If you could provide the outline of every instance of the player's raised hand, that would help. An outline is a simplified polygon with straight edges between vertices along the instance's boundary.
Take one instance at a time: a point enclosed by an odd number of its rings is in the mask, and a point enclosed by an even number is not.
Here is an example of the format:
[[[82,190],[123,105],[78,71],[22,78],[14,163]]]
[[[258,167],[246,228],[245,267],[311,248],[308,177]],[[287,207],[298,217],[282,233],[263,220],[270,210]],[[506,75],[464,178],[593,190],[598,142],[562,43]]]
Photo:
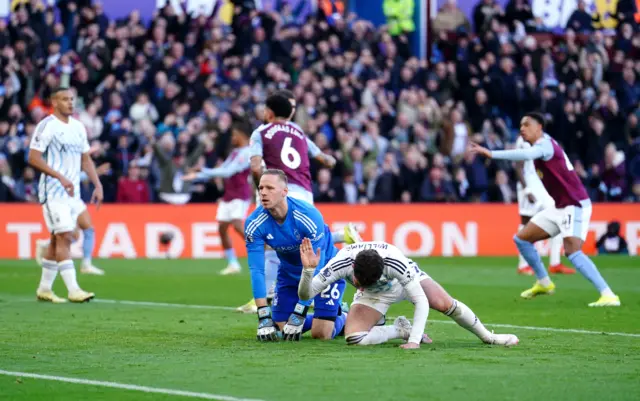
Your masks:
[[[258,315],[259,323],[257,331],[257,340],[264,342],[271,342],[278,341],[277,327],[271,316],[271,309],[267,305],[262,307],[258,308]]]
[[[101,186],[94,188],[90,202],[96,204],[98,211],[104,199],[103,189],[102,186]]]
[[[74,195],[74,187],[73,183],[63,176],[60,176],[58,179],[61,184],[69,196],[73,197]]]
[[[469,142],[468,151],[469,153],[474,154],[478,154],[488,158],[491,158],[491,151],[488,149],[479,145],[479,144],[473,142]]]
[[[401,345],[400,344],[400,348],[407,349],[418,349],[420,348],[420,344],[409,342]]]
[[[314,269],[318,266],[320,259],[320,254],[321,250],[319,247],[317,255],[314,251],[312,243],[308,238],[304,238],[300,246],[300,253],[302,264],[305,269]]]

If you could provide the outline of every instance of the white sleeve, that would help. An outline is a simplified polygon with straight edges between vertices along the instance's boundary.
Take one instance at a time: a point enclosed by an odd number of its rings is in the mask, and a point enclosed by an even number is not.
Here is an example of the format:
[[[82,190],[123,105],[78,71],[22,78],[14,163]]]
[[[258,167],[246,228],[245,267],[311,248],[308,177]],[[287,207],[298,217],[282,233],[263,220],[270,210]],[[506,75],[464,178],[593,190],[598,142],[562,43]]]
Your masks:
[[[327,287],[337,281],[346,277],[352,267],[353,260],[349,257],[339,252],[336,256],[329,261],[326,266],[319,270],[313,271],[309,269],[303,269],[302,275],[299,284],[298,295],[301,300],[308,300],[313,298]]]
[[[407,258],[398,250],[393,250],[385,259],[385,265],[388,269],[388,276],[397,279],[403,287],[409,298],[415,307],[413,325],[409,338],[409,342],[420,344],[425,328],[429,311],[429,306],[427,297],[420,283],[419,277],[421,276],[421,272],[417,265]]]
[[[262,157],[263,155],[263,150],[262,137],[258,128],[251,134],[250,141],[250,158],[255,157],[253,156],[258,156]]]
[[[553,156],[554,152],[553,145],[550,139],[546,138],[543,139],[543,140],[535,144],[534,147],[538,147],[541,151],[542,155],[542,159],[545,161],[550,161]]]
[[[46,118],[38,124],[32,137],[30,143],[30,149],[32,149],[44,153],[51,142],[53,135],[53,131],[51,127],[53,123],[50,118]]]
[[[428,300],[419,280],[415,279],[403,286],[409,298],[415,307],[412,329],[408,341],[409,342],[420,344],[424,333],[429,312],[429,305]]]

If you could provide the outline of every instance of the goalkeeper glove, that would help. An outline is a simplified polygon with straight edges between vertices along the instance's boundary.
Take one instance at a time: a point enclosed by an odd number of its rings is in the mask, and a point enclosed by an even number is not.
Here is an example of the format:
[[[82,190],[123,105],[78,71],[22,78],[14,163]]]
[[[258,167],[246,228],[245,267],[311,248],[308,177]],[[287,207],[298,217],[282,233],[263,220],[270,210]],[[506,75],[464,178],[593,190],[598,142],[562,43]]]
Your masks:
[[[283,329],[283,337],[285,341],[300,341],[304,324],[309,307],[298,303]]]
[[[259,323],[257,331],[257,339],[260,341],[278,341],[277,331],[277,327],[271,316],[271,308],[267,306],[263,306],[258,308],[258,315]]]

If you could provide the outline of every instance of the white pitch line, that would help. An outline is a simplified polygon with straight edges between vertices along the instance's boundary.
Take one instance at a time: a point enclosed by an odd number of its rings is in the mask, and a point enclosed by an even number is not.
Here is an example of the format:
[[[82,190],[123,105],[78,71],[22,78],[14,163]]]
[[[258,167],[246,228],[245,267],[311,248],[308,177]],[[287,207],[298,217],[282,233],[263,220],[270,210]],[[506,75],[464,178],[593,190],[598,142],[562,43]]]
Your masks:
[[[557,332],[583,334],[620,336],[627,337],[640,338],[640,333],[607,332],[566,328],[568,329],[561,328],[530,326],[525,326],[508,324],[494,323],[483,323],[488,326],[538,331]],[[100,299],[95,299],[90,302],[94,302],[138,306],[165,307],[185,308],[196,309],[221,310],[235,311],[236,308],[227,306],[205,305],[182,304],[134,301],[127,301]],[[432,323],[457,324],[456,322],[449,320],[438,320],[430,319],[428,322]],[[390,319],[393,317],[387,317]]]
[[[598,335],[607,335],[629,337],[633,337],[640,338],[640,334],[636,333],[610,332],[596,331],[577,329],[566,329],[549,327],[529,326],[514,325],[510,324],[490,323],[483,323],[487,326],[510,328],[529,330],[538,331],[559,332],[570,333]],[[457,324],[456,322],[448,320],[429,320],[429,322],[437,323],[452,324]]]
[[[24,372],[19,372],[0,370],[0,375],[11,376],[22,378],[29,378],[54,381],[77,384],[89,385],[96,386],[136,391],[147,393],[152,393],[210,400],[229,401],[263,401],[265,400],[242,398],[215,394],[186,391],[128,384],[114,382],[83,379],[58,376],[36,374]]]
[[[128,305],[139,306],[167,307],[186,308],[194,309],[225,310],[233,311],[237,308],[226,306],[204,305],[183,304],[167,303],[153,302],[135,301],[119,300],[97,299],[93,299],[91,302]]]

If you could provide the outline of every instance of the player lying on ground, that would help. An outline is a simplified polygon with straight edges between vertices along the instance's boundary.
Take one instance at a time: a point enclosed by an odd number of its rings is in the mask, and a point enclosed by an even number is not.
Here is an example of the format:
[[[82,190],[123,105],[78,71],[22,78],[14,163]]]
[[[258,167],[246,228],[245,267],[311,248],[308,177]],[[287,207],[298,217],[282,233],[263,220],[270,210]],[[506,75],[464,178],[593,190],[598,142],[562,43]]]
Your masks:
[[[462,327],[470,331],[485,343],[510,346],[518,344],[518,338],[511,334],[495,334],[487,330],[470,308],[463,303],[452,298],[437,282],[432,279],[393,245],[382,242],[363,242],[345,247],[318,272],[317,268],[323,264],[319,253],[314,252],[314,244],[306,237],[300,247],[300,257],[304,266],[297,294],[301,300],[310,299],[335,282],[345,279],[358,289],[348,315],[345,327],[345,337],[348,345],[371,345],[383,343],[392,339],[402,338],[409,341],[402,348],[418,348],[425,339],[424,334],[429,308],[439,311],[450,317]],[[374,326],[392,304],[400,302],[409,299],[415,306],[413,326],[407,321],[400,324],[397,320],[393,326]]]
[[[245,239],[248,256],[253,295],[257,306],[259,323],[256,337],[261,341],[278,341],[278,329],[282,329],[284,338],[288,340],[299,340],[302,333],[310,329],[313,338],[324,339],[331,339],[342,331],[346,317],[340,308],[346,282],[338,279],[332,286],[325,286],[314,299],[314,314],[308,314],[310,298],[305,301],[298,300],[298,285],[302,269],[299,249],[302,238],[312,238],[313,246],[319,249],[318,257],[322,263],[337,254],[337,249],[333,243],[330,232],[318,210],[311,204],[288,196],[287,177],[282,170],[271,169],[264,172],[259,183],[260,204],[245,222]],[[266,302],[267,289],[265,283],[265,244],[276,251],[281,264],[278,273],[276,289],[272,304],[273,312]]]
[[[257,187],[264,168],[281,170],[285,172],[289,182],[289,196],[313,204],[313,198],[310,167],[310,158],[314,159],[325,166],[331,168],[335,165],[335,160],[332,156],[325,154],[306,136],[301,127],[290,121],[295,111],[296,101],[291,91],[278,91],[267,99],[264,114],[264,123],[252,133],[250,142],[251,172]],[[265,259],[267,288],[271,294],[278,272],[279,261],[275,251],[267,248],[265,252]],[[353,243],[361,240],[354,225],[349,224],[342,230],[331,232],[335,243]],[[237,309],[246,313],[254,313],[257,309],[253,299],[246,304]]]
[[[470,151],[490,158],[515,161],[524,161],[533,160],[538,173],[546,190],[555,202],[555,206],[538,213],[522,228],[514,238],[517,248],[534,270],[537,280],[533,287],[520,295],[524,298],[531,298],[543,294],[552,294],[555,290],[555,285],[551,280],[533,243],[561,234],[564,239],[564,247],[566,255],[578,271],[595,286],[600,293],[600,298],[595,302],[589,303],[590,307],[613,306],[620,306],[620,299],[612,291],[594,264],[581,250],[587,235],[592,211],[592,205],[585,189],[568,157],[556,141],[544,132],[544,116],[538,113],[529,113],[521,120],[520,133],[524,140],[533,146],[529,148],[499,151],[491,151],[476,144],[470,144]]]
[[[197,172],[191,172],[182,177],[184,181],[208,181],[214,178],[224,178],[224,194],[218,206],[216,219],[219,224],[219,229],[222,245],[229,265],[220,274],[225,275],[241,273],[241,267],[235,253],[229,231],[232,226],[240,236],[244,235],[243,225],[249,206],[252,194],[251,186],[248,180],[250,175],[249,138],[251,127],[247,121],[233,121],[231,141],[234,148],[221,166],[214,168],[204,168]]]
[[[51,95],[54,112],[39,123],[30,142],[30,149],[28,157],[29,164],[41,172],[39,187],[39,199],[42,205],[45,222],[51,235],[49,247],[42,261],[42,276],[37,292],[37,299],[57,303],[67,302],[66,300],[55,295],[52,290],[52,285],[59,271],[68,290],[68,299],[73,302],[85,302],[93,298],[95,294],[81,290],[77,282],[75,268],[71,259],[70,248],[73,240],[72,234],[79,221],[91,222],[86,207],[80,196],[80,178],[81,170],[86,171],[95,188],[92,197],[92,202],[96,202],[99,206],[103,199],[103,190],[90,155],[86,131],[83,124],[72,117],[74,105],[74,95],[70,89],[58,88]]]

